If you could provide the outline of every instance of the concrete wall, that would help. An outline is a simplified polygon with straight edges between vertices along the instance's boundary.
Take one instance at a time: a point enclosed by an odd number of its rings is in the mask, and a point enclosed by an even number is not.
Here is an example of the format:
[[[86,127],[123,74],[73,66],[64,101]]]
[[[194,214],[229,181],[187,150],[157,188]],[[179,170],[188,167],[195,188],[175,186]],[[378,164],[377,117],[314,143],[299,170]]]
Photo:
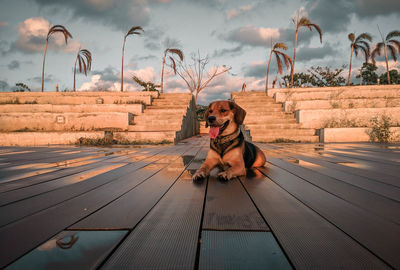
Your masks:
[[[96,132],[14,132],[0,133],[0,146],[38,146],[66,144],[74,144],[80,137],[95,139],[100,139],[104,137],[104,131],[98,131]]]
[[[102,112],[98,113],[4,113],[0,114],[0,131],[15,131],[19,130],[38,131],[73,131],[94,130],[99,129],[103,130],[108,129],[112,129],[127,130],[129,123],[132,119],[132,114],[129,113]]]
[[[199,134],[200,132],[200,127],[199,122],[197,119],[196,110],[196,106],[194,98],[194,96],[192,96],[192,98],[187,109],[187,112],[184,116],[182,120],[182,124],[180,132],[177,137],[180,137],[176,140],[180,140]]]
[[[317,129],[325,127],[327,123],[333,121],[340,122],[341,120],[345,120],[350,122],[354,122],[355,125],[361,127],[367,127],[371,125],[370,120],[374,117],[380,117],[381,115],[385,115],[391,117],[392,121],[396,122],[400,122],[400,107],[396,107],[392,108],[369,108],[347,109],[339,109],[317,110],[298,110],[295,114],[297,122],[300,123],[302,128],[313,128]]]
[[[41,104],[5,104],[0,106],[0,113],[11,113],[22,112],[26,113],[33,112],[31,113],[44,112],[59,113],[70,112],[81,113],[104,112],[124,112],[139,115],[143,113],[144,108],[144,104],[91,104],[69,105],[63,105]]]
[[[370,140],[369,131],[370,133],[370,128],[325,128],[320,130],[320,142],[328,143],[331,142],[369,142]],[[396,139],[400,134],[400,127],[391,127],[390,130]]]

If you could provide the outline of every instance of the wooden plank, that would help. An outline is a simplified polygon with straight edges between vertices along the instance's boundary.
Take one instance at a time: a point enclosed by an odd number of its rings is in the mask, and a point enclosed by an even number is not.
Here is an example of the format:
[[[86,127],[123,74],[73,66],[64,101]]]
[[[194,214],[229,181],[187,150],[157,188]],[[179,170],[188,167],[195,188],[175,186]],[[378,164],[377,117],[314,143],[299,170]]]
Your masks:
[[[338,154],[343,155],[343,156],[366,161],[388,165],[396,167],[400,166],[400,163],[386,158],[382,158],[382,155],[379,155],[375,153],[373,154],[362,153],[354,151],[343,149],[332,149],[327,151],[326,152],[326,153],[333,154]]]
[[[238,179],[225,182],[220,182],[214,174],[209,178],[202,226],[203,230],[238,230],[261,231],[269,231],[269,227],[267,226]]]
[[[400,203],[371,192],[365,190],[341,181],[339,181],[334,178],[320,174],[294,164],[286,162],[282,160],[274,158],[268,158],[268,162],[269,162],[285,170],[322,189],[323,190],[328,192],[369,212],[393,222],[400,224]]]
[[[182,175],[178,180],[148,214],[128,236],[125,240],[104,264],[102,269],[193,269],[195,265],[199,234],[207,180],[201,183],[193,182],[189,171],[185,170]]]
[[[184,153],[184,156],[190,157],[189,160],[182,158],[177,160],[168,166],[161,170],[133,189],[101,209],[70,227],[69,229],[76,230],[115,229],[133,229],[138,223],[162,197],[175,182],[177,178],[181,175],[184,170],[186,165],[185,162],[190,162],[200,149],[196,147]]]
[[[400,201],[400,188],[380,182],[375,181],[368,178],[359,176],[330,168],[316,163],[315,160],[309,159],[304,157],[301,159],[295,159],[297,165],[319,173],[336,179],[378,194],[386,197],[396,201]]]
[[[256,204],[272,231],[293,265],[295,269],[390,269],[387,265],[369,251],[361,246],[354,240],[339,229],[306,206],[257,170],[252,170],[254,171],[245,178],[241,178],[242,183]]]
[[[162,165],[151,168],[153,169],[144,168],[155,160],[151,161],[151,157],[143,162],[126,165],[116,170],[111,171],[86,180],[86,181],[76,183],[65,187],[61,189],[56,189],[50,192],[45,193],[6,205],[0,208],[0,226],[3,226],[42,210],[89,191],[109,183],[121,181],[121,179],[132,178],[131,174],[136,171],[135,176],[130,184],[134,184],[137,181],[141,182],[142,176],[145,179],[163,167]],[[180,152],[182,147],[178,148]]]
[[[400,187],[400,182],[398,181],[398,177],[393,176],[382,173],[382,170],[372,170],[362,169],[354,167],[346,166],[342,164],[333,162],[329,162],[329,159],[319,157],[306,154],[302,154],[300,155],[294,155],[292,156],[298,159],[303,159],[310,162],[318,164],[324,167],[330,168],[348,173],[352,175],[362,176],[363,177],[397,187]]]
[[[400,226],[396,224],[376,216],[365,210],[355,206],[333,195],[282,169],[271,164],[268,164],[268,169],[264,168],[261,171],[271,179],[299,200],[328,220],[375,254],[393,267],[400,268],[400,258],[397,251],[400,249],[400,242],[398,237],[392,237],[400,234]]]
[[[12,262],[27,252],[45,241],[54,235],[101,208],[105,205],[109,203],[136,186],[141,181],[136,174],[134,178],[129,174],[112,181],[108,179],[112,176],[107,177],[108,181],[102,185],[70,199],[24,218],[0,228],[0,250],[8,250],[0,253],[0,268]],[[172,147],[172,150],[177,151],[185,147]],[[139,165],[135,168],[142,167],[143,163]],[[102,175],[97,177],[101,179]]]
[[[201,246],[199,264],[199,269],[285,269],[292,269],[292,268],[273,236],[271,232],[223,231],[202,231]]]

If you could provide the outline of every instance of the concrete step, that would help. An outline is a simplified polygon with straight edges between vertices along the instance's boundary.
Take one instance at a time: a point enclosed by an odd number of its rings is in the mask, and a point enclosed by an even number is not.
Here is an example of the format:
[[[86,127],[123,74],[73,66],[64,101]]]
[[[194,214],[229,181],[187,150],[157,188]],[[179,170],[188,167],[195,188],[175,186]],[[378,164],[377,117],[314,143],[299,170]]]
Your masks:
[[[295,136],[313,136],[317,135],[314,133],[316,133],[315,129],[302,129],[298,128],[292,129],[253,129],[255,128],[251,129],[251,134],[252,136],[259,135],[276,135]]]
[[[276,135],[253,135],[252,133],[252,138],[254,142],[285,142],[286,140],[290,140],[290,142],[319,142],[319,136],[296,136]],[[285,141],[280,141],[283,140]]]
[[[271,118],[269,119],[265,119],[261,120],[257,119],[245,119],[244,122],[245,125],[258,124],[293,124],[297,123],[295,119],[287,119],[275,118]]]
[[[258,109],[267,108],[282,108],[282,104],[280,103],[274,103],[256,102],[237,102],[237,104],[243,108],[250,109],[254,109],[254,110]]]
[[[246,128],[250,129],[251,131],[259,129],[292,129],[299,128],[299,124],[295,123],[291,123],[285,124],[287,123],[282,124],[280,123],[270,124],[261,123],[257,124],[246,124]]]
[[[99,112],[95,113],[0,113],[0,131],[89,131],[113,129],[126,130],[130,121],[132,120],[132,114],[127,113],[109,112]]]
[[[130,113],[138,115],[143,113],[143,104],[90,104],[68,105],[37,104],[5,104],[0,106],[0,113],[15,113],[13,112],[30,113],[28,112],[37,113],[44,112],[51,113],[65,113],[69,112],[74,113],[86,113],[109,112],[119,112]]]
[[[144,110],[144,114],[147,115],[181,115],[186,114],[187,110],[186,108],[184,109],[167,109],[151,108],[147,108]]]
[[[161,126],[180,125],[182,124],[182,119],[172,119],[168,120],[152,119],[153,120],[148,120],[142,121],[144,120],[130,122],[131,125],[148,125]]]
[[[128,131],[168,131],[173,130],[177,131],[181,129],[181,124],[179,123],[170,124],[166,125],[153,124],[150,123],[148,124],[129,125],[128,127]]]
[[[261,122],[263,121],[267,121],[275,119],[287,120],[291,120],[296,118],[292,115],[294,114],[286,114],[281,112],[279,113],[273,112],[275,113],[268,114],[252,115],[248,115],[245,117],[245,121],[252,121],[257,120]],[[140,117],[142,116],[137,116]]]
[[[254,115],[266,114],[273,113],[281,113],[283,112],[282,108],[261,108],[263,109],[255,110],[251,109],[246,110],[247,114],[246,114],[247,116]]]
[[[185,105],[155,105],[153,106],[147,106],[146,109],[151,109],[149,108],[158,109],[162,109],[166,110],[170,109],[174,110],[175,109],[185,109],[189,107]]]
[[[177,132],[173,130],[169,130],[171,131],[138,131],[118,132],[114,132],[114,139],[121,141],[123,140],[131,142],[132,141],[148,141],[157,142],[168,141],[173,143],[175,139]]]
[[[181,121],[183,117],[183,114],[178,115],[176,114],[163,114],[159,115],[153,114],[149,115],[145,114],[141,114],[143,115],[134,116],[133,120],[135,123],[138,122],[142,122],[158,120],[167,121]]]
[[[248,91],[244,92],[234,92],[232,93],[232,97],[236,98],[237,97],[255,96],[266,96],[266,93],[263,91]]]

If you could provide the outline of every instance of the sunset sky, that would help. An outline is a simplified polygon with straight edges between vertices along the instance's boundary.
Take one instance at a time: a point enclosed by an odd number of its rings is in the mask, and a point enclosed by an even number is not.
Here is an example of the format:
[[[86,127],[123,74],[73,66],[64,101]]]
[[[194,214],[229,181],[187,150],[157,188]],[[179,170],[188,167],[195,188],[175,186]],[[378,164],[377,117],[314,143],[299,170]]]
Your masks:
[[[221,0],[26,0],[0,0],[0,91],[8,90],[20,81],[34,90],[40,90],[43,50],[47,31],[51,25],[60,24],[65,26],[73,36],[66,46],[60,33],[51,37],[46,62],[45,91],[54,91],[57,83],[60,90],[73,88],[73,67],[77,50],[81,47],[91,51],[93,57],[92,70],[86,77],[80,73],[77,77],[77,88],[81,90],[96,90],[101,89],[116,90],[120,88],[121,53],[123,37],[130,27],[140,25],[146,31],[142,36],[128,36],[125,51],[125,89],[130,90],[142,89],[131,80],[134,74],[145,80],[159,83],[163,51],[166,44],[179,44],[188,61],[191,53],[199,51],[202,56],[208,55],[210,59],[209,69],[216,65],[232,66],[230,73],[216,79],[200,94],[198,102],[204,104],[216,99],[228,99],[231,91],[240,91],[242,84],[246,82],[248,91],[264,89],[267,55],[271,36],[275,42],[285,42],[288,47],[288,55],[293,56],[294,26],[290,18],[298,11],[308,16],[312,22],[321,26],[323,33],[323,41],[321,45],[317,32],[304,29],[300,30],[295,72],[305,71],[312,66],[328,66],[336,68],[349,64],[350,46],[347,36],[350,32],[360,33],[369,32],[374,38],[374,43],[380,41],[377,23],[385,35],[392,30],[400,30],[400,0],[311,0],[297,1],[293,0],[249,1]],[[167,92],[188,92],[183,81],[169,71],[165,88]],[[362,62],[361,58],[353,58],[354,78]],[[277,62],[273,61],[270,76],[275,78]],[[382,61],[378,61],[378,73],[384,72]],[[390,66],[399,70],[400,65],[391,61]]]

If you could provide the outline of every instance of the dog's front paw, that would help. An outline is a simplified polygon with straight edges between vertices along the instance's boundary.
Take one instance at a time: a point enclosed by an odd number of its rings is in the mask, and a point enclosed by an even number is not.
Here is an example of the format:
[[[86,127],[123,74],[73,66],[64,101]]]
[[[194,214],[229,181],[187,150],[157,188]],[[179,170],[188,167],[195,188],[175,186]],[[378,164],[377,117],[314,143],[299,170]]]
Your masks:
[[[192,181],[201,181],[203,180],[208,176],[207,173],[202,170],[197,170],[193,176],[192,177]]]
[[[233,177],[229,171],[223,171],[219,173],[218,176],[218,180],[223,182],[231,180]]]

